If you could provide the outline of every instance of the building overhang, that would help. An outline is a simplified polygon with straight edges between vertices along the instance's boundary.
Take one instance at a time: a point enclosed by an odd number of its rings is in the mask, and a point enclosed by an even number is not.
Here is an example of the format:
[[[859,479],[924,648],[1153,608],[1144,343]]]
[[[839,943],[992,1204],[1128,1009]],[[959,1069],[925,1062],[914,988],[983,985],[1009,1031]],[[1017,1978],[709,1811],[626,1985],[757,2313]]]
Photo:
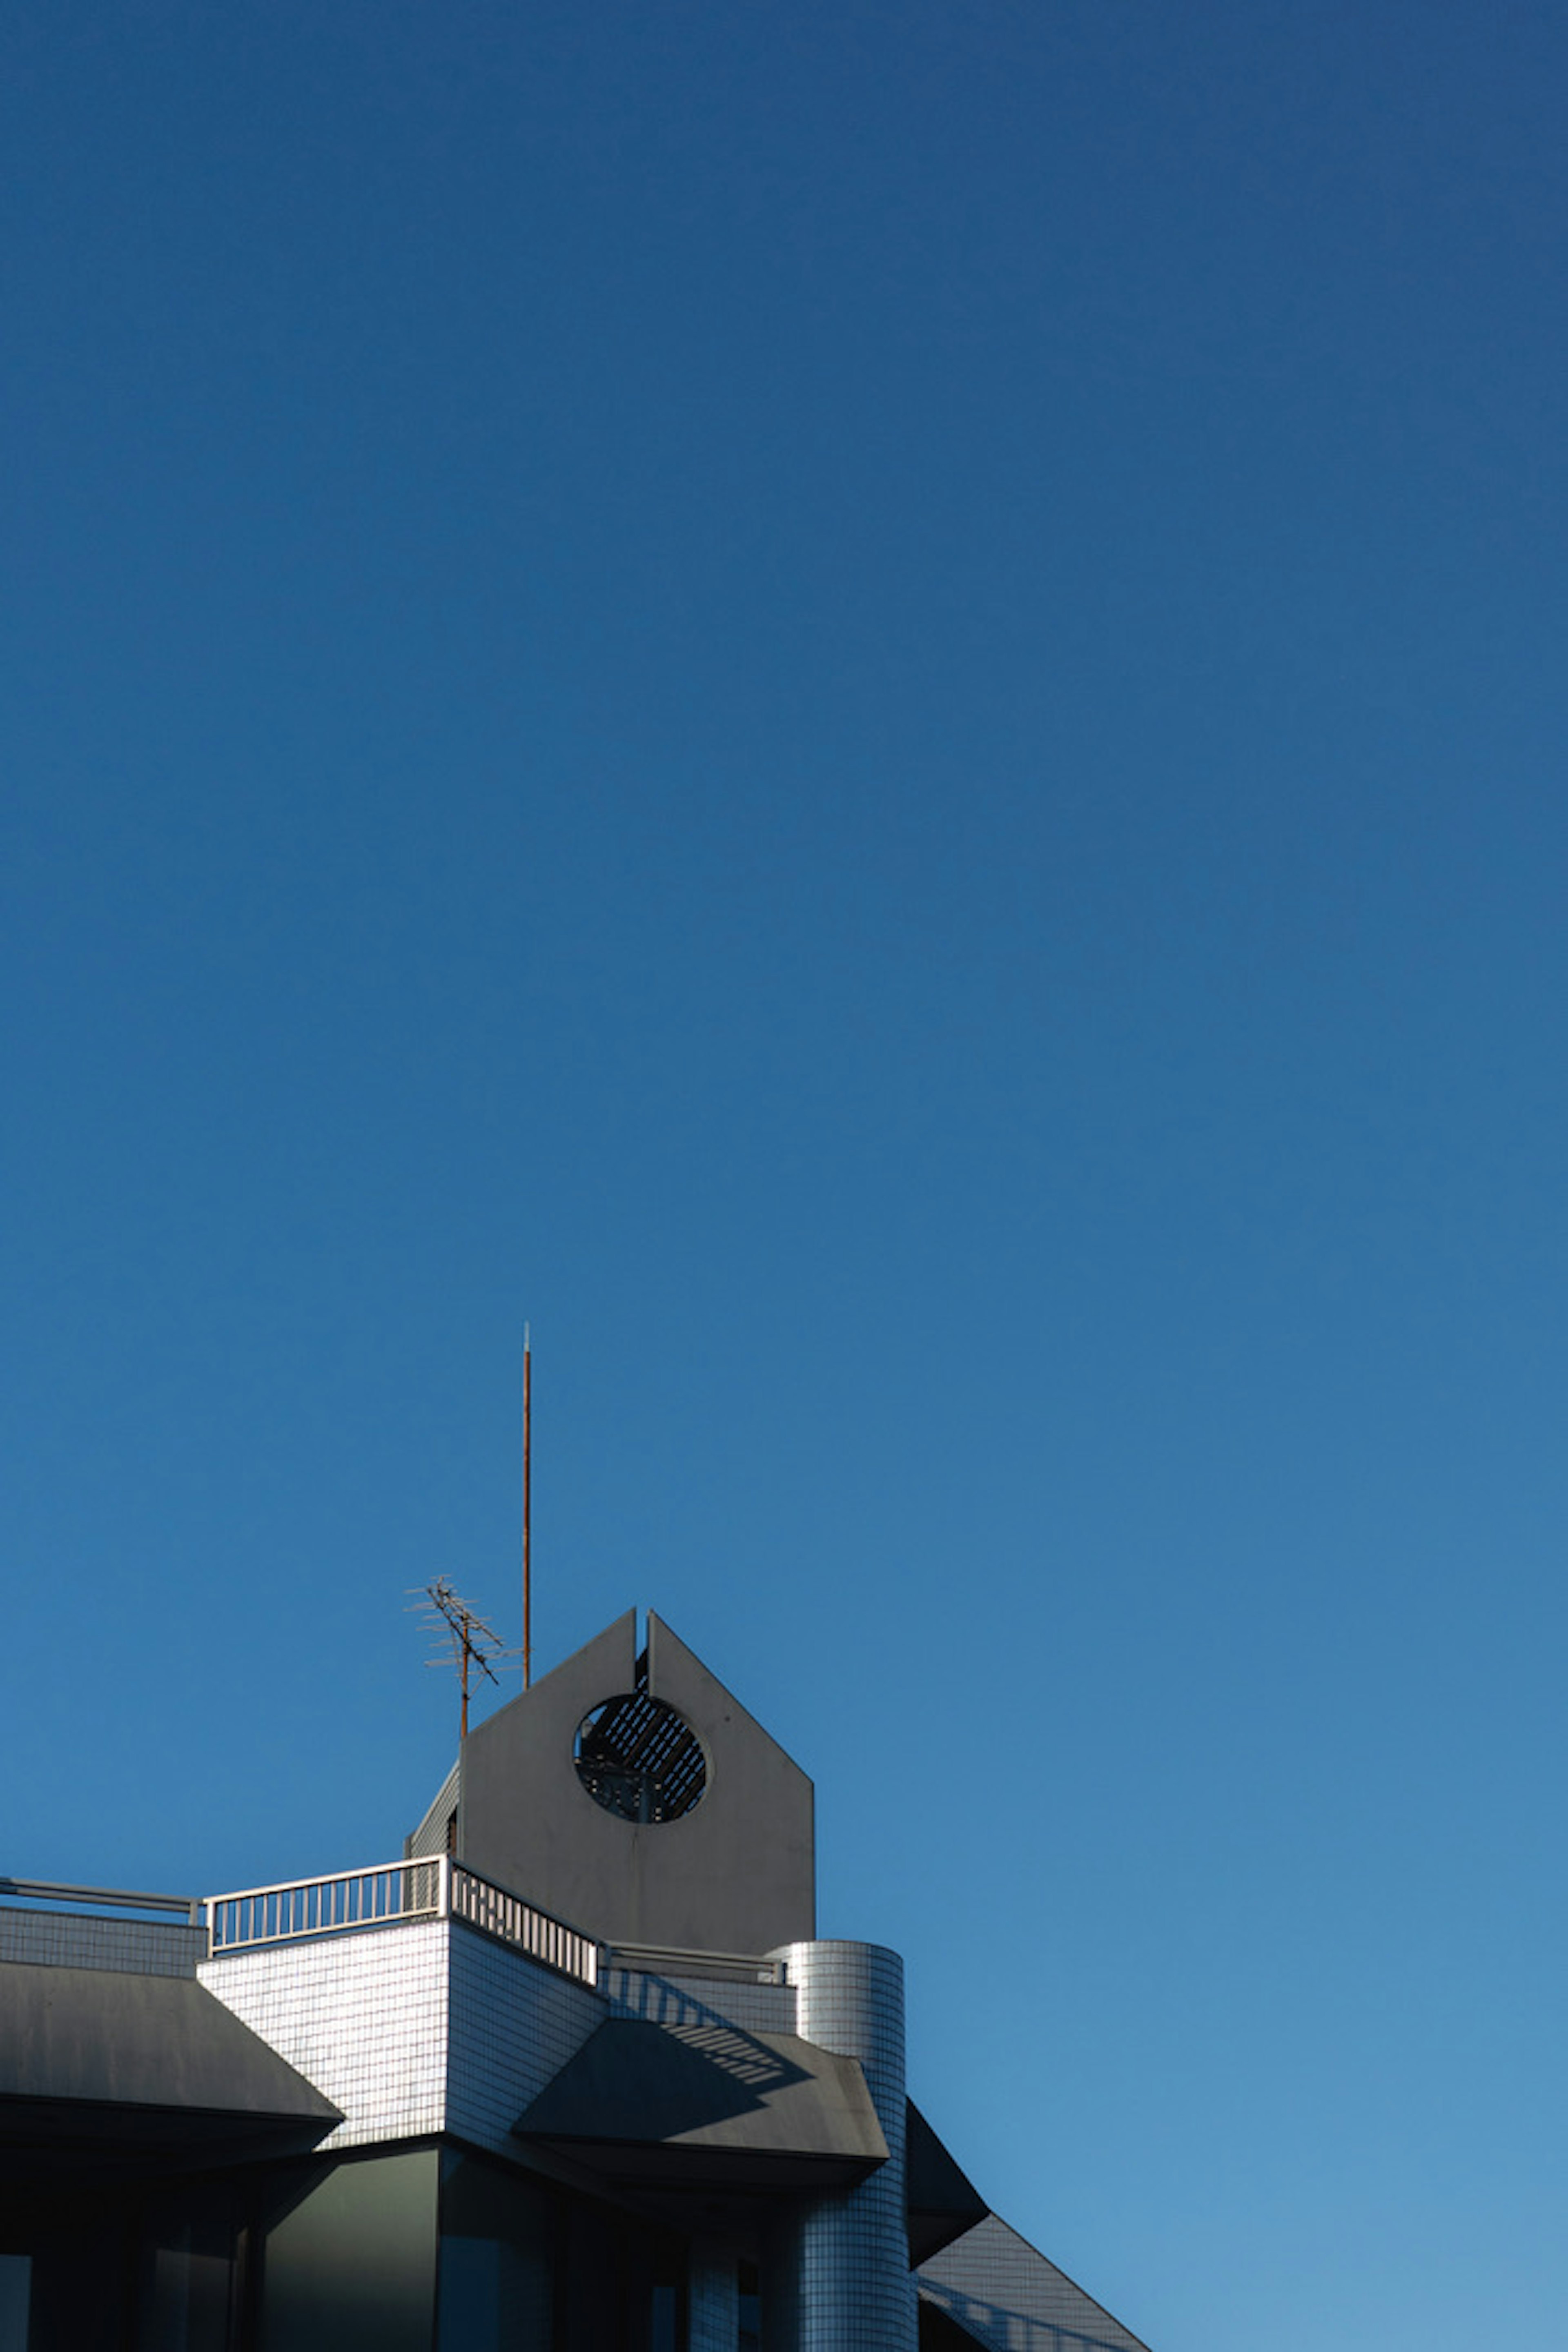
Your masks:
[[[530,2145],[617,2185],[718,2195],[737,2193],[816,2194],[852,2187],[888,2159],[889,2151],[859,2065],[793,2035],[748,2032],[725,2023],[668,2024],[614,2018],[602,2024],[512,2127]]]
[[[190,1979],[8,1961],[0,1967],[0,2171],[34,2174],[84,2162],[208,2165],[309,2150],[342,2119],[339,2110],[199,1983]]]

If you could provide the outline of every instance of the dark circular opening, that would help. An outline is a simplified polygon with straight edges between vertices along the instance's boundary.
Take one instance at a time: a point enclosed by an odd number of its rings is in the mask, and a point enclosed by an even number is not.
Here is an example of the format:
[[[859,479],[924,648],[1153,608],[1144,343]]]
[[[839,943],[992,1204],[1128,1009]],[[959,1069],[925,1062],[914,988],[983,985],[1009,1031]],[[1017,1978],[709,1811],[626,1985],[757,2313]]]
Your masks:
[[[689,1811],[700,1801],[706,1786],[706,1759],[697,1736],[676,1709],[645,1693],[633,1692],[606,1699],[590,1711],[579,1727],[574,1742],[574,1761],[579,1779],[590,1796],[608,1811],[631,1822],[668,1822]]]

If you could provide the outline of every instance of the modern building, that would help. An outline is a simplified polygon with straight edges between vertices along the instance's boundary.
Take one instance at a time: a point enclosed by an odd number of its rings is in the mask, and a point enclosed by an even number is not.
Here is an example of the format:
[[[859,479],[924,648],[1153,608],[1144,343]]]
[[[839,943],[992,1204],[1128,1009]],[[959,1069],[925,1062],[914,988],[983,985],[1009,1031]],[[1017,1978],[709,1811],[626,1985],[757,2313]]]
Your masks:
[[[0,2352],[1142,2352],[1138,2340],[992,2212],[906,2091],[901,1959],[879,1945],[816,1937],[812,1783],[666,1624],[628,1614],[480,1726],[395,1863],[191,1903],[0,1881]]]

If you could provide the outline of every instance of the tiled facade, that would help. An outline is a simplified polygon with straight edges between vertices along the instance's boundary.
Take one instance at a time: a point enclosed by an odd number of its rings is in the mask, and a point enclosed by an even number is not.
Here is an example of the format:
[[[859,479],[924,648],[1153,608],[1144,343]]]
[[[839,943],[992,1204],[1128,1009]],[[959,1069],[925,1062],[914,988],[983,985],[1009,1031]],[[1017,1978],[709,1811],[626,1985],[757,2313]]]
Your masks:
[[[205,1928],[174,1922],[0,1908],[0,1961],[83,1968],[138,1975],[194,1977],[208,1945]]]
[[[605,2018],[604,1998],[455,1921],[429,1920],[267,1947],[217,1958],[199,1969],[202,1982],[344,2113],[345,2120],[322,2145],[328,2151],[444,2132],[515,2159],[511,2126],[522,2110]]]
[[[918,2295],[990,2352],[1143,2352],[1137,2339],[994,2215],[912,2273],[906,2239],[903,1967],[898,1954],[870,1944],[823,1940],[792,1945],[767,1958],[783,1968],[784,1982],[616,1966],[594,1991],[457,1921],[430,1919],[239,1952],[200,1965],[200,1980],[345,2113],[322,2153],[441,2135],[518,2166],[517,2118],[610,2015],[686,2031],[794,2033],[860,2065],[889,2150],[889,2160],[851,2191],[794,2200],[772,2228],[768,2341],[791,2352],[917,2352]],[[189,1969],[189,1929],[0,1912],[12,1956],[109,1967]],[[696,2240],[689,2269],[687,2352],[737,2352],[741,2305],[734,2250]]]
[[[345,2120],[322,2145],[328,2150],[437,2134],[445,2126],[447,2042],[449,1922],[429,1920],[244,1950],[206,1961],[198,1972],[205,1986],[344,2113]]]
[[[918,2337],[916,2291],[909,2265],[904,2171],[906,2110],[903,1968],[899,1955],[882,1947],[848,1941],[816,1941],[788,1946],[781,1955],[796,1990],[798,2030],[805,2040],[860,2063],[889,2147],[889,2160],[848,2194],[806,2204],[797,2219],[795,2243],[798,2352],[915,2352]]]
[[[455,1922],[450,1927],[448,2064],[445,2130],[513,2160],[519,2150],[510,2128],[531,2101],[604,2020],[608,2009],[602,1996]]]
[[[739,2326],[739,2301],[735,2261],[723,2248],[699,2244],[693,2250],[689,2273],[689,2352],[735,2352]]]
[[[411,1859],[434,1856],[448,1850],[448,1824],[458,1804],[461,1776],[460,1761],[455,1762],[418,1827],[406,1840],[406,1853]]]
[[[921,2298],[956,2321],[988,2352],[1145,2352],[1139,2340],[994,2213],[923,2266],[921,2282]]]

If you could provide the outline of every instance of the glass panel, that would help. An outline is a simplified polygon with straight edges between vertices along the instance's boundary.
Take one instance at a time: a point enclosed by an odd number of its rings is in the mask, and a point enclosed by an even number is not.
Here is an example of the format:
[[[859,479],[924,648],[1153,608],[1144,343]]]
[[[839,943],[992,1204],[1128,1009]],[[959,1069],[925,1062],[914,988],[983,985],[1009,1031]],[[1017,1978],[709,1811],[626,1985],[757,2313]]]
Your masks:
[[[678,2336],[679,2320],[679,2300],[676,2287],[669,2284],[654,2284],[650,2295],[648,2341],[649,2352],[681,2352]]]
[[[138,2342],[139,2352],[227,2352],[232,2267],[226,2234],[188,2227],[165,2232],[145,2253]]]
[[[31,2257],[25,2253],[0,2254],[0,2352],[27,2352],[28,2322],[31,2294]]]
[[[549,2352],[553,2341],[553,2201],[547,2190],[477,2159],[447,2158],[442,2189],[438,2339],[443,2352]]]
[[[495,2239],[443,2237],[439,2257],[438,2339],[443,2352],[463,2347],[463,2352],[500,2352],[503,2317],[502,2247]]]

